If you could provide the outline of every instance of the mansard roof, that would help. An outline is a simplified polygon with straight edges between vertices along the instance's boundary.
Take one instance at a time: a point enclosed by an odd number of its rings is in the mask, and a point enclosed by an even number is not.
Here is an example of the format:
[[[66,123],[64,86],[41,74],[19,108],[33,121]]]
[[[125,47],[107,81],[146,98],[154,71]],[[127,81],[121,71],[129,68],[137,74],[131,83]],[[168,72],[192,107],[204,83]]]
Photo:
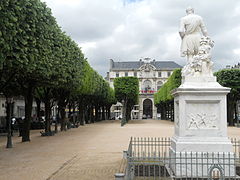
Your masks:
[[[142,65],[146,64],[146,62],[141,60],[139,61],[126,61],[116,62],[112,60],[110,60],[110,70],[135,70],[139,69]],[[173,61],[157,61],[154,60],[149,62],[149,64],[153,65],[157,70],[165,69],[169,69],[170,70],[178,68],[182,68],[183,67]]]

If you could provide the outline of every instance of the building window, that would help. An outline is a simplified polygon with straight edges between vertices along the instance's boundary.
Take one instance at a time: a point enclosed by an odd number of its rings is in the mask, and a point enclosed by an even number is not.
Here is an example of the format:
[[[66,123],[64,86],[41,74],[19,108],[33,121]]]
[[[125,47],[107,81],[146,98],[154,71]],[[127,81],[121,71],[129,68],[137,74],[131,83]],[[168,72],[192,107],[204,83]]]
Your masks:
[[[147,80],[145,80],[143,84],[143,88],[145,88],[142,90],[147,91],[151,90],[152,86],[152,85],[151,81]]]
[[[171,72],[167,72],[167,75],[168,77],[171,76]]]
[[[128,75],[128,72],[125,72],[125,77],[129,76]]]
[[[158,77],[162,77],[162,72],[158,72]]]
[[[162,81],[158,81],[157,84],[157,90],[158,90],[162,87],[163,83]]]
[[[134,72],[134,76],[137,77],[137,72]]]
[[[119,77],[119,72],[116,72],[116,77]]]

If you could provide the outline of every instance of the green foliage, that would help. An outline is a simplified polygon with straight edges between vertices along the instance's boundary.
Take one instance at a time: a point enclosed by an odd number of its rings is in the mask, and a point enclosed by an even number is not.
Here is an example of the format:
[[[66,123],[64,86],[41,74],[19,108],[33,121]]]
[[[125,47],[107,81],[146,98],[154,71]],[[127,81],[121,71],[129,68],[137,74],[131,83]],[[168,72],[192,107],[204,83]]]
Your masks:
[[[160,103],[164,103],[172,100],[173,98],[172,94],[171,96],[171,91],[176,88],[180,86],[181,82],[181,69],[175,69],[172,74],[169,78],[167,82],[160,88],[158,92],[154,94],[154,101],[155,105],[159,105]]]
[[[138,78],[134,77],[119,77],[114,80],[114,82],[115,96],[119,102],[122,102],[122,100],[127,101],[125,100],[130,100],[135,104],[139,103],[138,102],[139,88],[139,83]]]
[[[231,88],[231,90],[229,96],[235,101],[239,99],[240,99],[240,69],[225,69],[214,73],[214,74],[217,78],[217,80],[222,86]]]
[[[121,124],[122,126],[127,123],[127,122],[130,118],[130,116],[131,110],[134,105],[138,103],[139,89],[139,81],[137,77],[119,77],[114,80],[114,84],[115,96],[118,101],[123,103],[123,116]]]
[[[0,86],[1,92],[12,92],[9,96],[21,93],[25,98],[28,105],[28,112],[25,113],[25,128],[29,130],[29,126],[31,115],[31,105],[33,94],[48,102],[53,99],[57,101],[68,102],[69,99],[77,101],[83,97],[88,99],[88,104],[95,102],[96,103],[108,106],[116,102],[113,91],[105,80],[89,65],[77,43],[64,33],[58,25],[49,8],[39,0],[4,0],[0,2],[0,47]],[[17,93],[9,91],[9,87],[17,87]],[[40,90],[37,95],[33,92],[36,89]]]
[[[240,69],[225,69],[221,70],[213,74],[217,77],[217,80],[222,86],[231,88],[232,91],[239,91],[240,89]]]
[[[223,86],[231,88],[231,90],[229,94],[227,96],[227,117],[229,124],[230,125],[234,125],[234,113],[236,113],[236,103],[239,99],[240,101],[240,69],[223,69],[213,74],[217,77],[217,81]],[[235,119],[236,121],[237,114],[235,114]]]

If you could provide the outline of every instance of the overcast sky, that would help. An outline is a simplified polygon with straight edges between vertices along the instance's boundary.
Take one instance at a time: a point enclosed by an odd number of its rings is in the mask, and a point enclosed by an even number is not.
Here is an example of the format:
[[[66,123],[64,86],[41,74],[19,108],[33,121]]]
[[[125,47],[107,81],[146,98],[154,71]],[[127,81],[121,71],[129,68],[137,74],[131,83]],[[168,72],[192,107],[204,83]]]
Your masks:
[[[62,29],[76,41],[82,49],[83,52],[88,59],[92,67],[104,76],[109,69],[109,58],[118,61],[136,61],[143,57],[149,57],[158,60],[172,60],[182,65],[186,62],[185,58],[180,57],[180,52],[179,52],[181,40],[178,33],[180,18],[184,16],[186,7],[190,6],[195,8],[195,13],[203,17],[205,23],[209,34],[215,42],[212,59],[215,65],[215,70],[229,65],[233,65],[239,62],[240,58],[240,0],[44,0],[51,9],[53,13]]]

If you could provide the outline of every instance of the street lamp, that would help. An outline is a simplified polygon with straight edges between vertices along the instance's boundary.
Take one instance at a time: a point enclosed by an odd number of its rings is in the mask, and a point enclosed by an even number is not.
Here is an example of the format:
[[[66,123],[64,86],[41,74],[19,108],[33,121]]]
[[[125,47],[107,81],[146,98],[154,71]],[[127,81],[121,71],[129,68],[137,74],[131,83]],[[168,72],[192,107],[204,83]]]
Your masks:
[[[7,104],[7,108],[8,120],[7,118],[8,122],[8,130],[7,139],[7,143],[6,148],[11,148],[13,147],[12,142],[12,135],[11,131],[12,131],[11,127],[12,123],[11,118],[12,114],[12,110],[13,98],[6,98]]]

